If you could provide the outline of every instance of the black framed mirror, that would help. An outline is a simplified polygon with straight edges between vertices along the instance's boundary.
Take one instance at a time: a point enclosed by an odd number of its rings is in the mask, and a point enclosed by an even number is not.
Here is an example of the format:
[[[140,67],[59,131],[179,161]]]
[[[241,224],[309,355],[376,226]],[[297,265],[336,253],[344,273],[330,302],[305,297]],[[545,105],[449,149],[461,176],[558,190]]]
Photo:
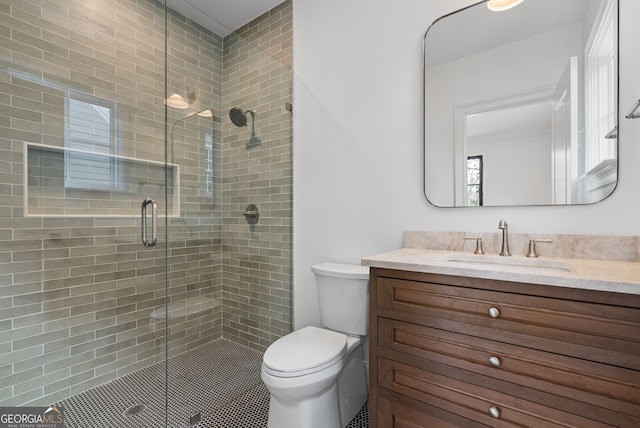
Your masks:
[[[606,198],[616,188],[618,173],[618,0],[525,0],[513,8],[500,12],[490,11],[484,1],[439,18],[427,30],[424,40],[424,184],[426,197],[432,204],[441,207],[590,204]]]

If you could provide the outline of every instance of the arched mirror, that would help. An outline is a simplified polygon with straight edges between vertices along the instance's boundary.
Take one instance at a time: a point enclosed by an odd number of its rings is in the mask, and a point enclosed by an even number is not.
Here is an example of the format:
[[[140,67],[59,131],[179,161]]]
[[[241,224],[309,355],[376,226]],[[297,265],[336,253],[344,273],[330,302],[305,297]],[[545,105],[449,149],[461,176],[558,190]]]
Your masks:
[[[618,0],[525,0],[516,6],[500,12],[491,11],[484,1],[442,17],[430,26],[424,38],[424,172],[425,194],[431,203],[439,207],[590,204],[604,199],[614,190],[617,183],[618,155],[617,133],[618,113]]]

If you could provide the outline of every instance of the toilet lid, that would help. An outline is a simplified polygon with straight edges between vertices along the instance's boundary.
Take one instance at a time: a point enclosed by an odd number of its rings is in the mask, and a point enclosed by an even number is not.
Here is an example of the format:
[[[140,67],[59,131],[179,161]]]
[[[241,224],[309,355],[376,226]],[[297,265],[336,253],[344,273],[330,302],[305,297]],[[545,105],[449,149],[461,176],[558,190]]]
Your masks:
[[[346,352],[347,344],[347,336],[341,333],[310,326],[293,332],[275,341],[266,351],[263,357],[263,363],[270,371],[274,371],[289,375],[299,372],[311,373],[332,365],[343,357]]]

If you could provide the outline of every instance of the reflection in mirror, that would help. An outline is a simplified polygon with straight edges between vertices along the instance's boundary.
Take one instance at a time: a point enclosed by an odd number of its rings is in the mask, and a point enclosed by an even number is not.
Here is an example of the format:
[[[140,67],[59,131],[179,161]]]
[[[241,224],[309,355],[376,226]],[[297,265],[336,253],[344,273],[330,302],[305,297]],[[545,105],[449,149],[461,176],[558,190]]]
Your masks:
[[[526,0],[516,7],[500,12],[491,12],[484,1],[445,16],[433,23],[426,33],[424,43],[424,95],[425,193],[431,203],[440,207],[586,204],[603,200],[614,190],[617,182],[617,128],[618,0]]]

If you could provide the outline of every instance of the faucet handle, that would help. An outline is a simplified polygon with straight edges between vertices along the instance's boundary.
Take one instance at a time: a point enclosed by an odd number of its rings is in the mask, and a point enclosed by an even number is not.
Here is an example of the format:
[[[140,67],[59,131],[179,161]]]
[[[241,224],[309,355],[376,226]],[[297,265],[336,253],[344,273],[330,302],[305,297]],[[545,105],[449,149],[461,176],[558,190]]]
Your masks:
[[[464,240],[475,240],[476,242],[476,248],[474,252],[474,254],[485,254],[485,252],[483,250],[482,242],[482,238],[478,237],[463,237]]]
[[[529,247],[528,252],[525,257],[533,258],[537,258],[538,256],[537,252],[536,251],[536,243],[550,243],[553,241],[549,239],[537,239],[533,240],[533,239],[529,241]]]

